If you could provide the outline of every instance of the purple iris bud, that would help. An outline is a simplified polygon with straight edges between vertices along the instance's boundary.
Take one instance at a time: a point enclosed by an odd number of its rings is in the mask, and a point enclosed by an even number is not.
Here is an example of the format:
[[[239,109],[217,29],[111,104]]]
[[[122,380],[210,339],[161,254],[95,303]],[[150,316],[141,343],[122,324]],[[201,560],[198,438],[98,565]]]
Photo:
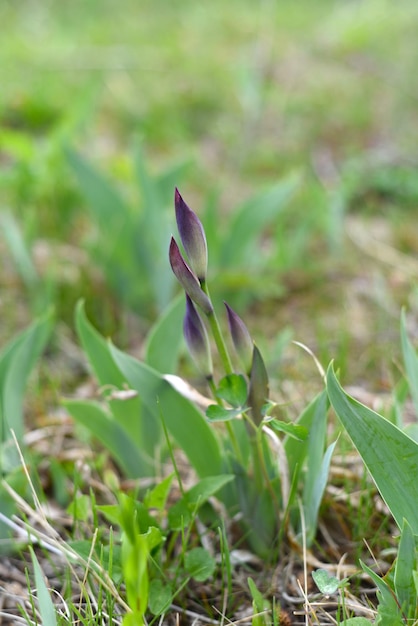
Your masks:
[[[251,370],[253,358],[253,353],[254,343],[246,326],[242,320],[225,301],[224,302],[227,312],[229,327],[234,347],[245,373],[249,375]]]
[[[174,238],[172,237],[169,250],[169,258],[172,270],[178,280],[190,298],[207,314],[211,314],[213,311],[213,307],[208,297],[201,288],[198,278],[185,261]]]
[[[201,283],[206,280],[208,260],[207,245],[205,233],[202,224],[195,213],[192,211],[184,201],[177,188],[175,190],[175,208],[177,225],[181,240],[187,255],[191,267]]]
[[[260,424],[263,418],[263,407],[268,400],[269,394],[269,383],[268,376],[264,361],[258,348],[254,344],[249,386],[248,403],[251,409],[251,415],[253,420],[256,425]]]
[[[183,326],[184,336],[190,353],[199,369],[206,378],[211,378],[213,370],[212,365],[212,361],[209,341],[206,329],[200,316],[194,306],[192,301],[188,295],[186,295],[186,311]]]

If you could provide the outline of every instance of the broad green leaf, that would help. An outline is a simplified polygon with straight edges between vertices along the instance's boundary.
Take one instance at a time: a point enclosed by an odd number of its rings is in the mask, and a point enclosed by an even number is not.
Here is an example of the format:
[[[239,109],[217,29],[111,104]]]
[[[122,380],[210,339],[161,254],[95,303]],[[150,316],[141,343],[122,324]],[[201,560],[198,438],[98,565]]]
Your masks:
[[[212,422],[220,422],[232,420],[238,417],[242,412],[246,410],[246,408],[230,409],[214,404],[209,406],[206,410],[206,417]]]
[[[186,553],[184,561],[187,573],[195,580],[199,582],[202,582],[206,580],[214,573],[216,565],[215,559],[213,557],[207,550],[202,547],[196,547]]]
[[[270,603],[262,594],[258,589],[253,579],[250,576],[247,580],[248,585],[254,604],[255,604],[256,612],[262,612],[270,608]]]
[[[143,617],[139,612],[134,612],[136,613],[126,613],[123,618],[122,622],[122,626],[138,626],[139,623],[142,626],[145,624]]]
[[[78,336],[84,351],[95,374],[100,385],[107,385],[111,384],[118,388],[122,388],[126,380],[115,363],[110,353],[107,340],[94,328],[87,318],[85,311],[85,305],[84,300],[80,300],[77,304],[75,314],[75,323]]]
[[[266,420],[266,425],[274,430],[278,432],[282,432],[290,437],[292,437],[299,441],[306,441],[308,434],[307,428],[299,424],[291,423],[287,423],[276,419]]]
[[[145,537],[147,544],[149,552],[151,552],[157,547],[165,540],[161,531],[158,527],[154,526],[150,526],[147,531],[140,536]]]
[[[218,493],[224,487],[234,479],[233,475],[222,475],[212,476],[201,479],[198,483],[185,493],[183,497],[179,500],[170,508],[168,513],[169,525],[172,530],[181,530],[188,526],[192,517],[203,504],[212,496]]]
[[[229,403],[233,407],[237,408],[243,406],[247,398],[247,385],[244,376],[235,374],[231,374],[222,378],[219,382],[217,389],[217,395],[222,399]]]
[[[39,610],[43,624],[50,626],[56,626],[57,624],[56,613],[48,588],[46,587],[44,575],[32,547],[29,545],[29,549],[31,556],[34,570],[36,590],[39,606]]]
[[[177,366],[182,337],[181,328],[185,310],[185,304],[184,295],[180,294],[168,307],[158,319],[150,331],[147,336],[145,348],[145,361],[149,366],[162,373],[167,374],[174,374],[177,370]]]
[[[67,513],[72,516],[74,521],[87,521],[91,515],[92,510],[92,506],[91,497],[86,494],[81,494],[79,495],[75,495],[70,503],[67,508]]]
[[[415,592],[415,594],[418,598],[418,571],[416,570],[412,572],[414,584]]]
[[[409,339],[407,334],[406,327],[405,311],[403,309],[401,316],[401,343],[403,358],[404,362],[411,395],[415,408],[416,413],[418,414],[418,357],[417,353]]]
[[[187,528],[190,523],[192,517],[189,505],[183,498],[171,506],[168,512],[168,523],[170,530],[175,531],[182,531]]]
[[[337,380],[331,363],[327,375],[327,386],[329,398],[336,413],[354,443],[388,507],[400,528],[402,528],[404,518],[408,521],[414,534],[418,534],[418,517],[416,507],[418,500],[418,444],[411,439],[392,423],[354,399],[344,392]]]
[[[78,301],[75,317],[77,333],[83,348],[100,385],[110,390],[115,388],[122,391],[126,383],[126,378],[115,363],[109,349],[109,343],[91,324],[85,314],[84,301]],[[123,401],[109,399],[109,405],[115,419],[124,429],[126,433],[143,453],[144,456],[152,457],[155,447],[161,440],[162,433],[160,423],[155,420],[149,418],[149,413],[142,405],[141,401],[139,397]]]
[[[302,499],[304,511],[307,534],[306,540],[309,547],[314,538],[319,508],[326,485],[327,481],[330,462],[335,443],[329,446],[324,456],[324,452],[327,432],[327,413],[328,399],[323,394],[321,402],[314,414],[309,432],[307,455],[306,473],[304,479],[304,486]]]
[[[328,479],[329,470],[331,459],[336,443],[334,441],[327,449],[318,467],[312,467],[308,461],[305,486],[302,499],[304,507],[306,530],[306,541],[308,546],[310,546],[315,537],[317,525],[317,521],[319,509]]]
[[[185,496],[188,503],[192,505],[199,504],[200,507],[209,498],[214,495],[226,485],[234,479],[234,475],[229,474],[210,476],[202,479],[188,491]]]
[[[167,611],[171,604],[173,599],[172,591],[170,586],[159,579],[154,579],[150,581],[149,590],[149,609],[153,615],[159,616]]]
[[[309,494],[313,491],[313,487],[321,470],[323,459],[326,440],[327,428],[327,400],[325,394],[316,412],[314,413],[311,426],[309,430],[309,434],[307,454],[307,474],[305,478],[305,482],[304,495]]]
[[[136,478],[145,476],[154,475],[153,459],[148,456],[145,450],[140,449],[122,426],[117,422],[104,410],[100,404],[91,401],[69,400],[65,400],[64,405],[75,420],[79,423],[88,428],[93,435],[102,443],[113,457],[127,477]]]
[[[10,438],[10,428],[14,431],[18,440],[22,440],[24,434],[23,405],[24,388],[31,371],[47,342],[52,330],[53,322],[53,313],[51,311],[35,321],[24,331],[7,344],[0,353],[0,398],[1,402],[0,411],[0,444]]]
[[[97,507],[110,519],[114,518],[127,536],[128,540],[133,546],[144,545],[144,540],[148,551],[152,551],[156,547],[164,540],[162,533],[157,523],[143,504],[127,494],[120,492],[118,495],[118,505],[105,505],[102,507]]]
[[[408,424],[402,429],[405,434],[406,434],[417,443],[418,443],[418,423],[414,423],[412,424]]]
[[[252,501],[254,507],[251,507],[251,501],[250,497],[247,507],[247,517],[249,524],[248,542],[259,556],[264,559],[269,560],[277,547],[278,517],[277,519],[278,512],[269,489],[264,485],[262,492],[251,486],[250,489],[254,489],[256,496]],[[270,487],[277,497],[279,508],[281,504],[280,477],[270,478]],[[253,482],[250,475],[250,483]]]
[[[341,583],[337,578],[333,576],[326,570],[322,569],[319,569],[312,572],[312,576],[317,586],[321,593],[325,595],[329,595],[334,594],[338,590],[341,585]]]
[[[213,431],[200,412],[191,402],[182,396],[156,371],[144,364],[119,350],[110,343],[110,352],[116,364],[131,387],[137,390],[152,419],[158,423],[164,420],[168,430],[182,449],[200,477],[215,475],[221,471],[222,463],[219,443]]]
[[[114,525],[119,526],[128,532],[127,523],[129,526],[129,530],[133,535],[137,532],[144,534],[148,533],[150,537],[154,537],[158,529],[157,540],[157,545],[161,542],[162,538],[158,523],[155,518],[151,515],[147,506],[133,498],[125,494],[119,494],[119,503],[112,505],[98,505],[97,510],[102,512],[105,517]]]
[[[404,614],[408,615],[408,609],[415,607],[416,601],[416,596],[413,575],[413,571],[416,570],[417,560],[416,542],[410,526],[406,520],[404,520],[395,567],[394,580],[395,589],[398,601]]]
[[[175,473],[173,472],[159,482],[154,488],[147,492],[144,499],[144,505],[149,508],[154,508],[160,511],[164,509],[171,487],[172,482],[175,475]]]
[[[97,508],[112,525],[116,526],[120,525],[120,521],[121,511],[119,504],[113,504],[111,505],[98,505]]]

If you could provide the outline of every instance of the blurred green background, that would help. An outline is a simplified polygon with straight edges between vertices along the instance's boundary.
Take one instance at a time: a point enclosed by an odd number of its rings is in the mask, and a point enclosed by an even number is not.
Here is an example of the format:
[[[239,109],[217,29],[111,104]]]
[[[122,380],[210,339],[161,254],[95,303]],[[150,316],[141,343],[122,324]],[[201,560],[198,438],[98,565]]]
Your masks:
[[[84,296],[95,323],[106,333],[116,333],[121,344],[140,344],[144,333],[175,292],[165,252],[172,226],[172,187],[177,184],[187,202],[201,216],[208,230],[213,275],[219,285],[216,298],[226,297],[236,305],[273,363],[290,335],[310,346],[324,362],[335,356],[351,382],[365,378],[385,389],[398,351],[398,317],[402,303],[417,317],[418,232],[416,228],[418,181],[416,174],[418,127],[417,42],[418,6],[414,1],[338,0],[239,0],[203,2],[155,0],[23,1],[1,0],[0,105],[1,318],[4,339],[50,303],[54,303],[63,328],[71,327],[75,301]],[[247,220],[264,211],[252,246],[244,247],[241,259],[237,219],[240,210]],[[301,368],[313,368],[294,346],[281,364],[287,373],[297,376]]]

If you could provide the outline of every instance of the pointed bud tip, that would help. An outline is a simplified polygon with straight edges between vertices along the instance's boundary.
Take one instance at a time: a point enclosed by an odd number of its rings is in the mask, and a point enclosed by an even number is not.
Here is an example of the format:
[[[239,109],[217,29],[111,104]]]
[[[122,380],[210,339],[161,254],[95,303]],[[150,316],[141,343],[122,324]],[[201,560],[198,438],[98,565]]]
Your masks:
[[[183,199],[178,189],[179,188],[175,188],[175,208],[177,225],[182,243],[191,267],[201,282],[206,279],[208,258],[206,238],[203,227],[198,217],[190,208]]]
[[[170,241],[169,250],[169,258],[171,266],[174,272],[175,272],[175,267],[179,260],[180,260],[181,254],[177,243],[174,237],[172,236]]]
[[[253,358],[253,349],[254,347],[252,338],[244,322],[226,302],[224,302],[227,311],[228,321],[231,336],[234,347],[246,374],[250,374]]]
[[[177,279],[180,283],[185,291],[196,304],[201,307],[206,314],[212,313],[213,309],[211,301],[201,287],[198,278],[192,270],[187,264],[184,259],[177,244],[176,240],[172,237],[170,242],[169,253],[169,259],[172,270]]]

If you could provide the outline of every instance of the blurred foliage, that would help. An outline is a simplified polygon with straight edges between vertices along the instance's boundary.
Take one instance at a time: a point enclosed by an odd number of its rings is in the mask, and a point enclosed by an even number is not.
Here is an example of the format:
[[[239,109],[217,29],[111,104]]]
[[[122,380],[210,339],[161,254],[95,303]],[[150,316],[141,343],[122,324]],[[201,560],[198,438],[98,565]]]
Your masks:
[[[317,311],[313,333],[322,336],[329,326],[328,317],[342,300],[339,276],[357,272],[356,260],[364,270],[363,258],[353,253],[353,243],[345,238],[346,219],[353,215],[388,218],[392,244],[413,255],[418,244],[412,228],[417,197],[415,176],[417,135],[416,112],[417,87],[414,76],[418,53],[415,43],[418,7],[410,0],[394,4],[386,0],[299,2],[267,0],[234,0],[226,5],[218,0],[202,6],[190,1],[127,1],[117,6],[111,0],[65,3],[3,0],[0,11],[3,30],[0,54],[0,205],[12,213],[39,280],[48,283],[43,292],[57,304],[57,313],[69,324],[77,297],[87,296],[93,319],[109,333],[121,324],[120,300],[133,302],[140,286],[133,266],[128,268],[132,278],[119,284],[116,272],[109,285],[109,272],[101,267],[106,250],[98,248],[97,231],[63,148],[69,146],[118,190],[129,207],[140,205],[132,155],[134,138],[140,137],[149,178],[156,179],[174,163],[189,163],[181,184],[191,204],[209,222],[210,212],[217,215],[212,227],[221,240],[235,223],[234,210],[298,172],[301,182],[284,210],[278,212],[262,233],[261,253],[245,257],[242,272],[224,272],[224,288],[233,293],[245,286],[253,293],[244,304],[261,300],[268,317],[272,299],[281,301],[290,294],[302,294],[304,308]],[[312,315],[297,319],[291,307],[275,306],[275,325],[312,321]],[[384,268],[370,278],[369,299],[382,297],[382,281],[391,280]],[[260,280],[247,267],[264,259]],[[413,306],[417,298],[405,288],[399,298]],[[10,287],[11,264],[5,263],[1,279]],[[364,230],[372,234],[376,223],[369,220]],[[385,324],[384,313],[373,311],[373,316]],[[347,349],[347,339],[338,339],[341,351]],[[21,292],[11,300],[21,303]]]

